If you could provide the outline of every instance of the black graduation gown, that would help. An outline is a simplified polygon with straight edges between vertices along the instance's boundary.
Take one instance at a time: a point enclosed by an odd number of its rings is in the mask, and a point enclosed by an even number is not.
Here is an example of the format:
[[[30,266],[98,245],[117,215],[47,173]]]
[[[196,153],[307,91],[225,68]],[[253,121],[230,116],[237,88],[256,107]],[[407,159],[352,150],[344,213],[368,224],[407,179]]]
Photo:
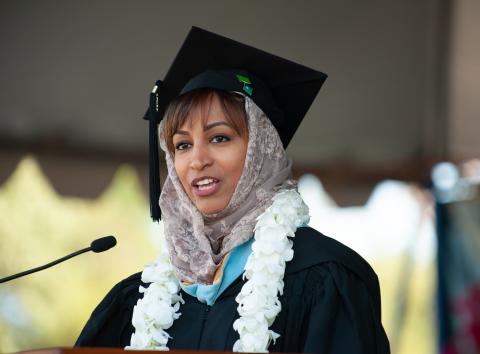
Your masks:
[[[389,353],[389,343],[381,323],[380,294],[377,276],[367,262],[351,249],[309,227],[302,227],[297,230],[294,240],[294,259],[287,264],[284,280],[284,293],[280,298],[282,309],[270,328],[281,336],[269,346],[269,352],[300,352],[330,354],[364,354]],[[170,349],[211,350],[231,351],[239,335],[232,327],[234,320],[238,318],[236,297],[244,283],[241,275],[222,293],[213,306],[208,306],[182,291],[182,296],[185,302],[180,309],[181,315],[167,331],[171,338],[167,344]],[[133,307],[141,296],[138,290],[141,283],[141,273],[137,273],[122,281],[113,288],[96,308],[76,342],[76,346],[103,347],[123,347],[129,344],[134,329],[131,323]]]

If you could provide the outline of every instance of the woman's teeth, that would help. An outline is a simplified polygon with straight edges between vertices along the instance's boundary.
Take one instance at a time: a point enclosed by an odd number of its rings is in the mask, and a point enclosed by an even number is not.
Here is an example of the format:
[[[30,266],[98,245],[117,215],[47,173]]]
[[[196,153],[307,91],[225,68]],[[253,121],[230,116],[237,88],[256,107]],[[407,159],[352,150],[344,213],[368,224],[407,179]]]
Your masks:
[[[214,188],[215,184],[215,180],[211,178],[205,178],[207,179],[200,180],[200,181],[196,183],[196,185],[199,191],[204,191],[209,190]]]
[[[209,184],[215,181],[212,179],[205,179],[200,181],[196,184],[199,186]]]

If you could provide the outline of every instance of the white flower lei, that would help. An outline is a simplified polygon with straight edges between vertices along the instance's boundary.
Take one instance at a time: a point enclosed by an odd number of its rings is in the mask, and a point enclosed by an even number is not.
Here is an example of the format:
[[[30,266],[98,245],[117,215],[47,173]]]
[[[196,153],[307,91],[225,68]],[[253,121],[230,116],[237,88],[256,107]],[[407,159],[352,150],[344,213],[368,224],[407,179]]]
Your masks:
[[[233,324],[233,328],[239,333],[239,339],[234,343],[233,352],[268,352],[268,347],[271,341],[275,341],[280,335],[269,329],[281,309],[281,305],[278,296],[283,294],[283,279],[287,262],[293,258],[293,242],[287,237],[294,237],[296,229],[309,221],[308,208],[296,190],[282,190],[274,196],[272,205],[268,208],[257,219],[251,253],[247,260],[243,277],[247,279],[236,299],[239,304],[237,309],[240,316]],[[167,343],[170,337],[165,330],[171,327],[174,321],[181,315],[178,311],[183,300],[179,294],[180,286],[167,255],[164,251],[154,262],[147,265],[142,273],[142,282],[153,283],[147,288],[140,286],[140,291],[145,294],[134,307],[132,321],[135,331],[132,335],[131,344],[124,349],[145,349],[168,350]]]

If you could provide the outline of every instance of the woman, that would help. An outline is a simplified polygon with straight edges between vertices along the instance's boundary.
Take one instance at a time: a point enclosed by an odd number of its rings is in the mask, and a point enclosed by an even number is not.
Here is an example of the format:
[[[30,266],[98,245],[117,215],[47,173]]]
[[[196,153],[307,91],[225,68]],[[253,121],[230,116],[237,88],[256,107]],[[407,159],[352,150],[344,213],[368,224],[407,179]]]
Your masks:
[[[323,74],[247,46],[193,27],[163,83],[158,82],[151,96],[148,114],[151,130],[152,186],[152,216],[159,217],[156,163],[156,125],[163,114],[159,129],[160,145],[165,152],[168,172],[160,197],[168,252],[161,255],[143,271],[117,284],[95,310],[77,341],[78,346],[105,346],[135,349],[191,349],[256,352],[389,353],[388,341],[381,324],[379,287],[376,275],[367,263],[352,250],[308,227],[308,209],[296,191],[296,182],[291,179],[291,164],[284,151],[325,78]]]

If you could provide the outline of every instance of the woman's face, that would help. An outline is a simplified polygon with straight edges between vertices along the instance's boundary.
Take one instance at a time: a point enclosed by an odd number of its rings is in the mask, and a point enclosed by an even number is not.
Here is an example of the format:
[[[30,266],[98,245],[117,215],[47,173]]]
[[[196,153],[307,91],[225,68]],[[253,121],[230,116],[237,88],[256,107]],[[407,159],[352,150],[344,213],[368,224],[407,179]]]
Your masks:
[[[213,95],[211,101],[206,103],[207,107],[199,107],[190,112],[184,124],[173,134],[174,158],[175,170],[186,193],[202,214],[210,214],[219,212],[227,206],[234,192],[243,170],[247,147],[248,137],[239,135],[226,118],[217,95]],[[202,119],[202,114],[207,114],[206,119]]]

